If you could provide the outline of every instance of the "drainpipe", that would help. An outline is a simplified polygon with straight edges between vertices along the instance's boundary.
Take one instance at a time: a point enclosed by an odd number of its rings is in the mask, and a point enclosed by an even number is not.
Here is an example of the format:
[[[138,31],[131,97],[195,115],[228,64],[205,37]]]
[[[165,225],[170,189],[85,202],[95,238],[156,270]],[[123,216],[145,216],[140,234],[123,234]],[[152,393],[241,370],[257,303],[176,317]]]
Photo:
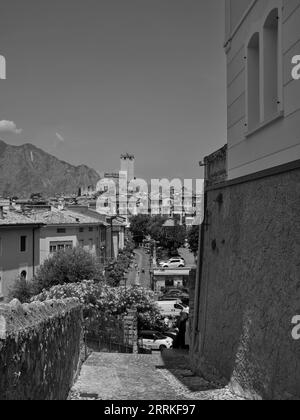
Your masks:
[[[35,275],[35,228],[33,228],[32,234],[33,240],[33,244],[32,249],[33,255],[32,259],[33,265],[33,278]]]
[[[201,292],[202,274],[204,254],[205,232],[206,223],[207,207],[207,193],[205,190],[204,195],[204,219],[201,225],[200,230],[199,240],[198,257],[196,275],[196,284],[195,291],[194,310],[193,327],[192,342],[192,351],[194,351],[196,337],[199,332],[199,316],[200,302]]]
[[[114,256],[113,251],[113,219],[112,217],[110,221],[111,227],[111,259],[113,259],[113,254]]]

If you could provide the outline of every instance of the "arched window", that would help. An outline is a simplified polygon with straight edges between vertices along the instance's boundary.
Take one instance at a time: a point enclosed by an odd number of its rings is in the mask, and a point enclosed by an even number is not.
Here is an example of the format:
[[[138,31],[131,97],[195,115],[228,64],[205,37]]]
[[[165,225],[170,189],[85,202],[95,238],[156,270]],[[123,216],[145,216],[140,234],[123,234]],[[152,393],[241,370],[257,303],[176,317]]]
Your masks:
[[[27,274],[26,270],[23,270],[20,274],[20,278],[22,281],[26,281],[27,279]]]
[[[278,9],[274,9],[269,14],[264,24],[263,31],[264,74],[264,119],[267,120],[273,117],[278,112],[279,98],[278,84],[279,68],[279,53],[278,49],[279,35],[279,13]]]
[[[248,126],[248,130],[255,128],[260,122],[260,37],[258,32],[252,36],[249,42],[247,49],[247,96]]]

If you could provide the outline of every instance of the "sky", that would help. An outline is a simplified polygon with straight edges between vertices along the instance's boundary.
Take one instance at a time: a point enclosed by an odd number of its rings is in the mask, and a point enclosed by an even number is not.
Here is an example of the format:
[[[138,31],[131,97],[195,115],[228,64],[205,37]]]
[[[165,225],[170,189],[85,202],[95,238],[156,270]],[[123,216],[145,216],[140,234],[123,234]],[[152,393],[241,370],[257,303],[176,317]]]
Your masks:
[[[31,143],[60,158],[73,164],[85,164],[100,172],[118,170],[120,153],[134,154],[136,159],[136,176],[147,179],[156,178],[201,178],[203,174],[197,162],[226,143],[226,93],[224,39],[224,0],[1,0],[0,27],[0,54],[5,57],[7,64],[7,80],[0,80],[0,138],[10,144],[18,145]]]

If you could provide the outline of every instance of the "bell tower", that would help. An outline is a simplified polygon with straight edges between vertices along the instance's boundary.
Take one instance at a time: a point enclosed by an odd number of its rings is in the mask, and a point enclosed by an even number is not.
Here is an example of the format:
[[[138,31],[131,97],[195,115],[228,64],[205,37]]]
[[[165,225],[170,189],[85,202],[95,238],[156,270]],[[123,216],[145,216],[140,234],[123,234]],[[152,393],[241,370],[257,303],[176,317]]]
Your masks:
[[[121,172],[125,172],[127,173],[128,181],[129,182],[133,180],[135,171],[134,172],[135,159],[134,155],[131,155],[127,153],[128,154],[125,154],[121,155],[120,160],[120,168]]]

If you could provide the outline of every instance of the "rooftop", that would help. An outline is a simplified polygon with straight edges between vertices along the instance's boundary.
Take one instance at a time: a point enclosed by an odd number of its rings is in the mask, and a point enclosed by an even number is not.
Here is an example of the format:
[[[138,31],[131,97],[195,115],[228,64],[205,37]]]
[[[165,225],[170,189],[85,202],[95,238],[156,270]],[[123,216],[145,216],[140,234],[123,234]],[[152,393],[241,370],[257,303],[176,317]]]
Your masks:
[[[100,224],[106,224],[96,215],[84,214],[66,209],[67,210],[55,210],[35,213],[31,213],[30,218],[36,222],[41,223],[48,225],[59,225],[64,224],[68,225],[95,224],[99,225]]]
[[[15,225],[15,226],[26,225],[38,225],[43,224],[43,222],[39,222],[34,220],[30,217],[22,213],[16,211],[10,210],[6,211],[3,211],[3,218],[0,217],[0,227],[6,226],[10,226]]]

